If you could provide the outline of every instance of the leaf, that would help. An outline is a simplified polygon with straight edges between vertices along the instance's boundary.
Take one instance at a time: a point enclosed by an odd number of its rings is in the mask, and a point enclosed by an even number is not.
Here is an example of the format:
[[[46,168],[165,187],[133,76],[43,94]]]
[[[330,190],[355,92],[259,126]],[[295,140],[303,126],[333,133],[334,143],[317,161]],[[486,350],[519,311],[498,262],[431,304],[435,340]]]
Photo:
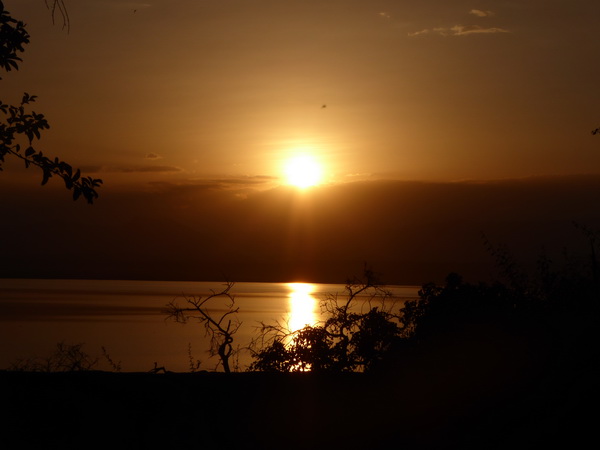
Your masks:
[[[52,174],[49,170],[44,170],[43,173],[43,179],[41,185],[45,185],[48,181]]]
[[[28,157],[34,154],[35,153],[35,149],[33,147],[29,146],[26,150],[25,152],[25,156]]]
[[[68,174],[69,177],[73,176],[72,175],[72,168],[68,163],[62,162],[61,163],[61,169]],[[73,181],[75,181],[74,179]]]

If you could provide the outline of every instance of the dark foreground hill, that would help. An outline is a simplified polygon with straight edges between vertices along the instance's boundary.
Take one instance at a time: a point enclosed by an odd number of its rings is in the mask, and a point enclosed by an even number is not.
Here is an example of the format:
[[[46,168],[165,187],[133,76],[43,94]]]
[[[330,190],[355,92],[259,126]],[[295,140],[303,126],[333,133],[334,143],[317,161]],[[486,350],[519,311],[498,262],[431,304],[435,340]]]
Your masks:
[[[0,372],[0,390],[2,401],[1,448],[128,449],[163,448],[322,449],[394,448],[403,449],[464,449],[583,448],[583,443],[597,434],[598,372],[593,363],[597,355],[592,341],[585,346],[577,345],[575,350],[542,356],[543,363],[530,365],[518,363],[519,355],[506,354],[496,359],[497,349],[492,348],[476,362],[474,356],[480,349],[463,347],[461,359],[450,341],[437,356],[407,356],[406,364],[381,374],[349,374],[189,373],[119,373],[101,372],[53,373]]]

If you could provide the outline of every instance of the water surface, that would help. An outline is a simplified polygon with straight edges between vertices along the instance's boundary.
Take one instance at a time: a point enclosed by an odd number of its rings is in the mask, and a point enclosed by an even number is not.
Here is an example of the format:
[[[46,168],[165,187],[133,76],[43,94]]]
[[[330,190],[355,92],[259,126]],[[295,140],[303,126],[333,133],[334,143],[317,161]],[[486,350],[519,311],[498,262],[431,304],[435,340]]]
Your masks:
[[[113,360],[122,362],[122,371],[148,371],[157,364],[173,371],[188,371],[190,362],[190,347],[192,359],[202,361],[201,368],[212,370],[217,362],[207,356],[208,341],[202,326],[192,321],[184,325],[165,319],[164,307],[171,301],[185,302],[184,296],[206,296],[225,288],[222,282],[133,281],[129,280],[56,280],[0,279],[0,369],[8,367],[16,359],[50,355],[57,342],[63,341],[70,344],[84,343],[87,353],[100,356],[104,346]],[[272,283],[235,283],[231,291],[239,308],[238,319],[243,323],[235,337],[235,345],[246,346],[257,333],[256,329],[261,322],[272,323],[276,321],[287,324],[294,329],[322,320],[320,304],[324,299],[337,295],[340,300],[346,299],[344,284]],[[418,286],[390,286],[389,289],[399,301],[417,296]],[[209,307],[212,314],[219,315],[228,310],[226,299],[214,298]],[[249,354],[242,352],[239,361],[242,370],[250,361]],[[104,358],[100,358],[98,368],[106,370],[111,369]],[[362,297],[359,306],[368,298]]]

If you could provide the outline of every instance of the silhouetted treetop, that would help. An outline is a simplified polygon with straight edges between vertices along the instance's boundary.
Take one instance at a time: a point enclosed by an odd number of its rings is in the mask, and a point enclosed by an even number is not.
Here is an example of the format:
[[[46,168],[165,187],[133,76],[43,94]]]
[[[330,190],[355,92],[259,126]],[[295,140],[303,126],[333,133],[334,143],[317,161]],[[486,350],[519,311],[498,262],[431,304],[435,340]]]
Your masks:
[[[42,185],[46,184],[51,177],[56,176],[62,178],[67,189],[72,190],[74,201],[82,196],[91,204],[98,196],[96,189],[101,186],[103,180],[82,176],[80,170],[74,170],[71,165],[57,158],[49,158],[33,147],[33,141],[41,139],[41,132],[50,127],[44,115],[29,109],[29,105],[36,101],[36,96],[24,93],[19,104],[15,106],[0,100],[0,172],[6,158],[11,156],[23,161],[26,167],[35,166],[42,170]],[[30,37],[25,28],[24,22],[12,18],[0,0],[0,69],[6,71],[17,70],[22,60],[19,54],[24,51],[24,46],[29,43]],[[62,14],[66,14],[62,1],[55,1],[54,8],[59,8]]]
[[[0,0],[0,68],[8,73],[13,69],[18,70],[18,64],[23,61],[17,54],[24,51],[24,45],[28,44],[30,37],[22,21],[18,21],[10,16],[9,12],[5,10],[2,1]]]

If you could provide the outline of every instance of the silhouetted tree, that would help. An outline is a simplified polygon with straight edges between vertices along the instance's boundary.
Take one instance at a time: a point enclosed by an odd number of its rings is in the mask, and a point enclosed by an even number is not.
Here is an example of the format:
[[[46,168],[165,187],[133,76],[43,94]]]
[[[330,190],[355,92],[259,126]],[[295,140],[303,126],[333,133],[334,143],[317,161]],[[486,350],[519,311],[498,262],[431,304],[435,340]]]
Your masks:
[[[446,278],[445,286],[439,286],[434,283],[426,283],[419,291],[419,299],[406,302],[402,310],[403,318],[406,327],[411,330],[411,334],[405,336],[418,342],[429,339],[433,336],[441,336],[463,331],[473,325],[479,324],[492,323],[500,325],[509,324],[514,317],[520,313],[527,301],[521,294],[506,286],[498,283],[490,286],[483,283],[473,284],[463,282],[462,278],[457,273],[450,273]]]
[[[210,347],[209,352],[211,356],[217,355],[226,373],[231,372],[230,359],[235,353],[233,346],[234,336],[242,323],[236,317],[230,318],[238,313],[239,308],[235,306],[235,297],[229,292],[235,283],[227,282],[224,289],[219,292],[211,291],[211,294],[205,297],[199,296],[181,296],[171,301],[166,308],[167,319],[172,319],[180,323],[186,323],[191,319],[195,320],[204,325],[206,336],[210,337]],[[214,300],[222,300],[221,307],[225,306],[225,311],[219,316],[214,316],[210,308],[214,306]],[[179,299],[184,299],[184,305],[179,304]]]
[[[600,231],[592,229],[584,225],[574,222],[574,226],[583,233],[588,240],[588,242],[590,249],[590,260],[592,276],[592,280],[597,297],[600,293],[600,282],[598,266],[597,253],[597,248],[600,241]]]
[[[519,300],[519,307],[532,309],[549,308],[555,310],[577,308],[583,310],[600,307],[600,277],[597,258],[598,246],[600,242],[600,231],[592,229],[584,225],[574,222],[575,228],[583,234],[587,240],[589,252],[584,258],[571,255],[564,248],[562,261],[551,260],[544,252],[538,257],[536,270],[526,271],[521,267],[505,245],[492,245],[489,240],[485,239],[487,249],[496,259],[500,274],[515,298]]]
[[[56,158],[51,159],[33,147],[33,141],[41,139],[41,131],[49,129],[49,125],[43,114],[28,110],[29,105],[35,101],[36,96],[25,93],[17,106],[0,101],[0,171],[6,157],[14,157],[23,161],[26,167],[35,166],[42,170],[42,186],[53,176],[57,176],[63,179],[66,188],[73,191],[73,199],[77,200],[81,195],[91,204],[98,196],[96,189],[102,184],[102,180],[82,176],[79,169],[75,170],[67,163]],[[11,17],[0,0],[0,69],[8,72],[13,69],[18,70],[19,64],[22,60],[18,54],[24,52],[24,46],[29,43],[29,35],[26,30],[24,23]],[[53,7],[66,14],[62,1],[55,1]]]
[[[447,276],[445,285],[440,286],[434,283],[425,284],[419,292],[419,299],[407,301],[401,311],[404,330],[411,331],[405,336],[417,344],[426,340],[439,342],[449,336],[455,336],[469,330],[478,330],[473,339],[480,338],[488,330],[501,330],[507,334],[534,335],[548,346],[571,339],[596,320],[600,305],[597,259],[598,232],[582,225],[575,224],[588,240],[589,248],[589,258],[571,257],[565,252],[565,261],[559,264],[543,253],[538,259],[536,269],[525,273],[505,246],[494,246],[486,238],[486,247],[495,258],[504,282],[470,284],[463,281],[459,275],[452,273]]]
[[[330,295],[322,303],[322,310],[328,317],[322,324],[304,327],[300,330],[293,331],[281,323],[271,324],[262,324],[259,337],[251,346],[255,360],[250,366],[249,370],[284,372],[309,371],[317,372],[330,371],[340,372],[355,371],[369,371],[376,367],[396,340],[400,339],[402,334],[402,324],[399,314],[395,313],[391,293],[382,287],[371,270],[365,270],[363,279],[349,281],[346,286],[346,297],[343,301],[336,295]],[[368,298],[359,306],[359,299],[364,296]]]

